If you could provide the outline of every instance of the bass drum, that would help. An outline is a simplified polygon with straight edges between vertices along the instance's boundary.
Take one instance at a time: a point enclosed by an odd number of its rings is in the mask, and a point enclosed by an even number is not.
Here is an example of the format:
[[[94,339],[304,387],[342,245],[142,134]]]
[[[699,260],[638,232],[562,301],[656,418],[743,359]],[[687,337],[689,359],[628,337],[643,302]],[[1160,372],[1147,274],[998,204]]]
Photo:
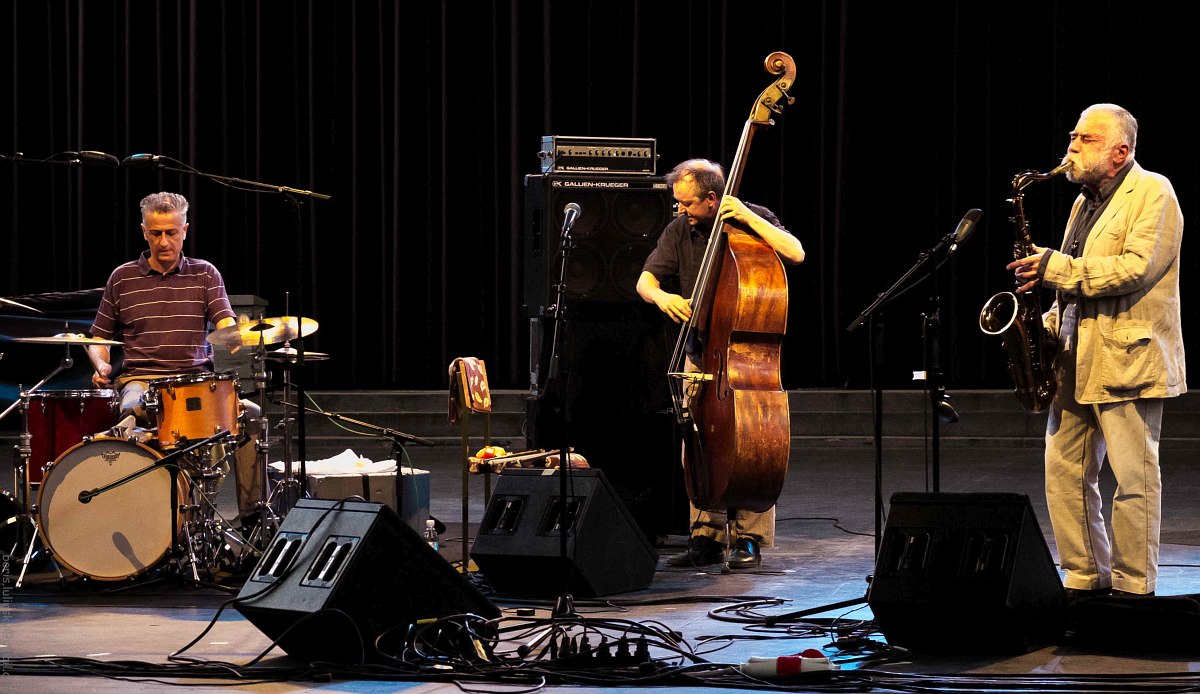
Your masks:
[[[79,576],[99,580],[119,580],[133,577],[156,566],[169,552],[185,520],[182,514],[172,514],[171,475],[167,467],[160,467],[95,496],[85,503],[80,500],[80,493],[98,489],[150,466],[163,457],[158,452],[142,444],[116,438],[99,437],[72,447],[47,468],[37,499],[39,529],[44,543],[58,562]],[[190,505],[190,483],[182,473],[176,476],[176,505]]]

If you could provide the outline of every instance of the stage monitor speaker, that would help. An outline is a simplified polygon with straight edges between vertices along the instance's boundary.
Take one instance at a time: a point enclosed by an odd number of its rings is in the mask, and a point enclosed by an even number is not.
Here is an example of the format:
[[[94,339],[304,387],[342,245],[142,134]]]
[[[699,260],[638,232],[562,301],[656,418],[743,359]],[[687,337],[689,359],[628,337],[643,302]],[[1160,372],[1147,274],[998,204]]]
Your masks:
[[[386,631],[394,631],[397,640],[404,638],[407,626],[421,620],[471,613],[487,619],[498,617],[501,612],[459,574],[456,569],[388,507],[380,503],[302,499],[290,511],[237,597],[235,609],[292,657],[305,662],[320,661],[350,663],[385,661],[373,648],[377,637]]]
[[[602,471],[594,468],[569,470],[566,514],[561,503],[560,470],[506,469],[500,474],[469,555],[496,591],[515,595],[554,598],[566,592],[576,597],[595,597],[643,589],[650,585],[657,565],[657,554],[608,483]],[[561,525],[566,517],[567,549],[565,561],[561,551]]]
[[[556,300],[561,261],[559,251],[566,204],[578,204],[581,211],[570,232],[572,243],[564,278],[567,305],[583,301],[619,304],[641,304],[635,288],[643,263],[653,249],[660,233],[672,217],[673,194],[664,178],[655,176],[606,176],[563,174],[526,175],[524,274],[525,304],[529,316],[538,316]]]
[[[972,655],[1021,653],[1053,642],[1062,636],[1066,592],[1026,495],[1003,493],[898,493],[894,495],[867,600],[888,643],[920,653]]]

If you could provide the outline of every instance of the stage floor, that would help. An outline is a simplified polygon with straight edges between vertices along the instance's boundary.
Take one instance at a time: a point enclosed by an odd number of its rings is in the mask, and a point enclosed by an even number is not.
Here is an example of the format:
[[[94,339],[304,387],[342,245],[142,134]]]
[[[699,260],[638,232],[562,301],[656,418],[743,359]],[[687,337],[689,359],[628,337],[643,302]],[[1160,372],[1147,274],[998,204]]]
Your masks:
[[[283,692],[317,688],[333,692],[434,691],[456,688],[520,691],[571,683],[573,691],[653,684],[678,689],[771,687],[741,678],[733,668],[754,656],[777,657],[817,648],[842,668],[830,678],[775,681],[778,688],[796,691],[845,690],[903,691],[940,686],[997,691],[1112,689],[1131,691],[1170,684],[1183,688],[1200,686],[1200,648],[1193,638],[1152,648],[1133,634],[1115,627],[1110,639],[1093,632],[1088,639],[1064,637],[1025,653],[965,655],[925,654],[889,647],[885,633],[869,631],[868,578],[874,575],[876,457],[872,447],[793,448],[789,472],[777,509],[777,539],[757,571],[733,574],[668,567],[665,558],[683,549],[686,537],[670,535],[656,549],[660,557],[649,588],[591,599],[575,598],[575,617],[555,622],[568,635],[615,639],[623,633],[646,634],[651,644],[674,631],[681,657],[655,647],[649,655],[675,667],[651,670],[590,665],[569,670],[511,665],[503,679],[480,668],[402,677],[377,669],[370,673],[318,668],[306,672],[277,648],[250,666],[272,641],[233,608],[220,608],[241,587],[236,581],[224,590],[151,580],[153,573],[123,582],[61,582],[53,571],[30,574],[21,588],[14,588],[16,563],[6,561],[0,617],[0,672],[23,675],[12,681],[14,691],[59,691],[76,684],[94,691],[147,691],[169,686]],[[1200,477],[1195,450],[1178,445],[1163,450],[1163,542],[1158,597],[1200,594]],[[938,492],[1026,493],[1051,555],[1057,557],[1042,495],[1041,450],[1036,448],[941,448]],[[440,554],[452,561],[461,557],[461,449],[453,446],[412,447],[412,465],[431,471],[431,514],[447,523]],[[543,630],[553,600],[509,597],[492,591],[483,573],[469,579],[503,614],[508,656]],[[889,446],[885,444],[879,471],[884,500],[896,492],[932,491],[929,450]],[[1002,626],[980,623],[980,606],[964,603],[960,618],[938,625],[949,644]],[[478,524],[484,512],[482,477],[471,476],[470,524]],[[228,483],[217,506],[227,512],[234,506]],[[766,625],[772,618],[815,609],[815,613]],[[168,658],[180,652],[190,663]],[[517,615],[532,608],[535,617]]]

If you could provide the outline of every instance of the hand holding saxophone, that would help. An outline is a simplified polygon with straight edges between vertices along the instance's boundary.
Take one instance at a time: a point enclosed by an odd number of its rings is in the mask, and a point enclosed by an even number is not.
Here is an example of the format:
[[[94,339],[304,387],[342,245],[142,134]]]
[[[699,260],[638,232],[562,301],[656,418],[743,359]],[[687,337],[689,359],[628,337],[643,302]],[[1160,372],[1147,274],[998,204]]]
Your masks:
[[[1013,270],[1019,284],[1015,291],[1019,293],[1024,293],[1035,288],[1040,281],[1038,269],[1047,248],[1032,245],[1033,254],[1013,261],[1006,266],[1006,270]]]
[[[984,306],[980,313],[979,324],[984,334],[1001,336],[1009,359],[1009,369],[1015,383],[1015,396],[1031,412],[1042,412],[1051,404],[1057,388],[1052,364],[1058,345],[1049,337],[1042,321],[1042,307],[1036,291],[1041,281],[1038,270],[1047,249],[1032,244],[1023,207],[1023,189],[1032,182],[1045,180],[1065,172],[1069,167],[1065,163],[1045,174],[1030,170],[1019,173],[1013,178],[1010,221],[1014,224],[1015,238],[1013,260],[1005,268],[1014,271],[1017,286],[1014,291],[996,293]]]

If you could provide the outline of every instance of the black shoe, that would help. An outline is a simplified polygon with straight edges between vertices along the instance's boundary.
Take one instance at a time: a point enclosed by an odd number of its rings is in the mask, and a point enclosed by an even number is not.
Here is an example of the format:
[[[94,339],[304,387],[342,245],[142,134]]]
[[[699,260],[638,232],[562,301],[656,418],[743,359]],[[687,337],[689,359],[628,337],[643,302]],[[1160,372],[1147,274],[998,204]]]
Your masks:
[[[1078,589],[1066,588],[1065,591],[1068,602],[1075,602],[1081,600],[1097,597],[1107,596],[1112,592],[1110,588],[1086,589]]]
[[[751,537],[738,537],[727,560],[730,569],[748,569],[758,567],[761,563],[761,557],[759,541]]]
[[[1148,593],[1135,593],[1116,589],[1112,589],[1109,595],[1116,597],[1151,597],[1155,596],[1155,592],[1151,591]]]
[[[696,567],[721,563],[724,558],[724,552],[722,544],[706,536],[692,536],[689,541],[687,550],[671,557],[667,561],[669,566]]]

